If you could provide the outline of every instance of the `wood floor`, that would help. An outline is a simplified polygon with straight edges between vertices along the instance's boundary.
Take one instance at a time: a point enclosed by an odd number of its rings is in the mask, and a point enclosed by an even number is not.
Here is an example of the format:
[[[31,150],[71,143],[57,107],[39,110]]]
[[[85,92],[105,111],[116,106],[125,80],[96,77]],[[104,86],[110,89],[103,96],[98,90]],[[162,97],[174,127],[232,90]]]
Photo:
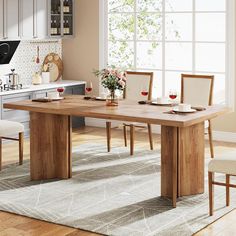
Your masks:
[[[72,228],[49,223],[3,212],[0,212],[0,236],[71,236],[95,236],[96,234]],[[236,235],[236,224],[234,223],[236,218],[236,210],[235,210],[220,219],[195,235],[196,236],[231,236]],[[97,142],[106,145],[106,136],[105,129],[97,128],[87,127],[73,132],[73,145],[78,146],[87,142]],[[14,143],[3,143],[3,165],[9,163],[16,162],[18,159],[18,146]],[[231,150],[236,152],[236,144],[225,143],[219,142],[215,142],[215,153],[219,154],[224,153],[226,149]],[[149,145],[147,133],[141,132],[136,136],[135,146],[149,149]],[[112,146],[118,146],[123,145],[123,138],[122,131],[112,129]],[[154,135],[154,149],[160,148],[160,135]],[[29,142],[26,138],[25,147],[24,159],[29,159]],[[205,152],[209,152],[208,144]]]

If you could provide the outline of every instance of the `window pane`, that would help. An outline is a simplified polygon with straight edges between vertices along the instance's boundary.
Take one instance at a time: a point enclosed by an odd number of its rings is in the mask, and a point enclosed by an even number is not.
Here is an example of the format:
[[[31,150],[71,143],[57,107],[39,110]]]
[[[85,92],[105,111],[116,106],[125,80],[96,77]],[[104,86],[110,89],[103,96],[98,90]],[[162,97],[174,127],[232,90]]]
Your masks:
[[[196,0],[196,11],[225,11],[226,9],[226,0]]]
[[[137,45],[137,67],[140,68],[146,68],[161,69],[162,67],[162,45],[161,43],[151,42],[138,42]]]
[[[216,104],[224,104],[225,102],[226,95],[225,92],[225,75],[215,75],[214,88],[213,99],[213,103]]]
[[[166,40],[174,40],[191,41],[192,39],[192,14],[190,13],[182,13],[184,14],[177,13],[173,13],[175,14],[166,14]]]
[[[166,6],[164,7],[166,7],[166,11],[170,12],[171,11],[192,11],[192,0],[167,0],[165,1]]]
[[[166,72],[165,75],[165,96],[169,97],[169,92],[174,90],[178,92],[178,96],[180,96],[181,90],[181,73],[179,72]],[[179,97],[178,98],[179,100]]]
[[[108,47],[108,59],[109,65],[113,65],[119,67],[129,68],[133,68],[134,66],[134,43],[132,42],[111,42],[110,40]]]
[[[161,40],[162,34],[161,30],[162,26],[162,18],[161,14],[157,13],[146,13],[145,12],[137,14],[137,39],[140,40]]]
[[[226,36],[225,27],[225,17],[226,17],[225,13],[197,13],[196,16],[196,40],[199,41],[214,41],[212,42],[219,41],[225,41]]]
[[[109,40],[119,40],[117,39],[126,40],[132,40],[134,37],[134,15],[132,14],[127,14],[123,13],[125,14],[109,14]]]
[[[162,11],[162,0],[137,0],[137,11],[156,12],[155,11],[159,12]]]
[[[173,70],[192,70],[192,43],[166,43],[166,69]]]
[[[135,0],[108,0],[108,11],[111,12],[130,12],[134,11],[134,4]]]
[[[162,96],[162,72],[160,71],[155,71],[154,74],[153,87],[153,91],[152,95],[153,99],[157,99],[155,98],[160,97]]]
[[[220,72],[225,72],[225,44],[217,43],[197,43],[196,46],[196,69],[197,71]]]

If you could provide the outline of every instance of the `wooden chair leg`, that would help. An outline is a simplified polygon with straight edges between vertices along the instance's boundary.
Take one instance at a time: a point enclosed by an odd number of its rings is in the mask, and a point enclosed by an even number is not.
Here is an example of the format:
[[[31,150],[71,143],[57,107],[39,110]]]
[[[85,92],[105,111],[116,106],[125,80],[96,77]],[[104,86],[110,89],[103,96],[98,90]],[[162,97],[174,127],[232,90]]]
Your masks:
[[[19,165],[22,165],[23,163],[23,153],[24,139],[24,133],[22,132],[23,133],[19,133]]]
[[[2,169],[2,139],[0,136],[0,172]]]
[[[110,152],[111,148],[111,122],[106,122],[106,126],[107,140],[107,151]]]
[[[213,142],[212,131],[212,127],[210,119],[208,122],[209,122],[208,132],[209,138],[209,142],[210,148],[211,158],[214,158],[214,153]]]
[[[213,216],[214,206],[214,186],[212,182],[213,182],[214,177],[214,173],[212,172],[208,172],[209,189],[209,212],[210,216]]]
[[[226,175],[226,206],[229,206],[230,204],[230,186],[229,188],[230,180],[230,175]]]
[[[123,125],[124,141],[125,147],[127,147],[127,134],[126,125]]]
[[[150,149],[153,150],[153,140],[152,133],[152,129],[150,124],[148,124],[148,132],[150,145]]]
[[[135,129],[134,125],[130,125],[130,154],[131,156],[134,155],[134,129]]]

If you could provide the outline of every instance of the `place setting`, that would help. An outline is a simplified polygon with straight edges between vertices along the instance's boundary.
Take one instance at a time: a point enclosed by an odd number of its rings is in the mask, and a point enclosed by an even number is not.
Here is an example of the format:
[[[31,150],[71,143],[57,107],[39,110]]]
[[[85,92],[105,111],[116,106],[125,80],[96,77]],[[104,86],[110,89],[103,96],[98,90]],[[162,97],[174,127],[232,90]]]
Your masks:
[[[57,91],[48,92],[46,93],[46,97],[40,98],[32,99],[33,102],[45,102],[45,103],[47,102],[60,101],[65,99],[65,97],[63,97],[64,91],[65,93],[65,89],[64,87],[60,87],[55,90]]]
[[[87,82],[85,88],[85,93],[84,100],[97,101],[106,101],[106,97],[98,96],[99,97],[93,96],[92,97],[93,86],[92,82]]]

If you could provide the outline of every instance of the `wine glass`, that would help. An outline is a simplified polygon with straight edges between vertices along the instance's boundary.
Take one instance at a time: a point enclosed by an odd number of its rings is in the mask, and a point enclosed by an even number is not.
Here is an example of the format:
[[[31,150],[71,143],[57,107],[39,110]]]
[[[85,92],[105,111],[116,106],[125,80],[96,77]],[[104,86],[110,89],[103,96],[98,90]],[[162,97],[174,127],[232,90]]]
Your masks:
[[[65,90],[65,88],[63,87],[59,87],[58,89],[57,87],[57,92],[58,92],[60,96],[62,96]]]
[[[88,98],[91,93],[93,89],[92,82],[87,82],[86,84],[85,91],[86,89],[86,93],[88,96]]]
[[[173,90],[170,90],[169,94],[169,98],[172,100],[172,104],[174,104],[174,101],[177,97],[177,91]]]
[[[149,90],[148,85],[143,85],[141,88],[141,94],[143,97],[147,97],[149,94]],[[146,98],[146,100],[147,100],[147,99]]]

